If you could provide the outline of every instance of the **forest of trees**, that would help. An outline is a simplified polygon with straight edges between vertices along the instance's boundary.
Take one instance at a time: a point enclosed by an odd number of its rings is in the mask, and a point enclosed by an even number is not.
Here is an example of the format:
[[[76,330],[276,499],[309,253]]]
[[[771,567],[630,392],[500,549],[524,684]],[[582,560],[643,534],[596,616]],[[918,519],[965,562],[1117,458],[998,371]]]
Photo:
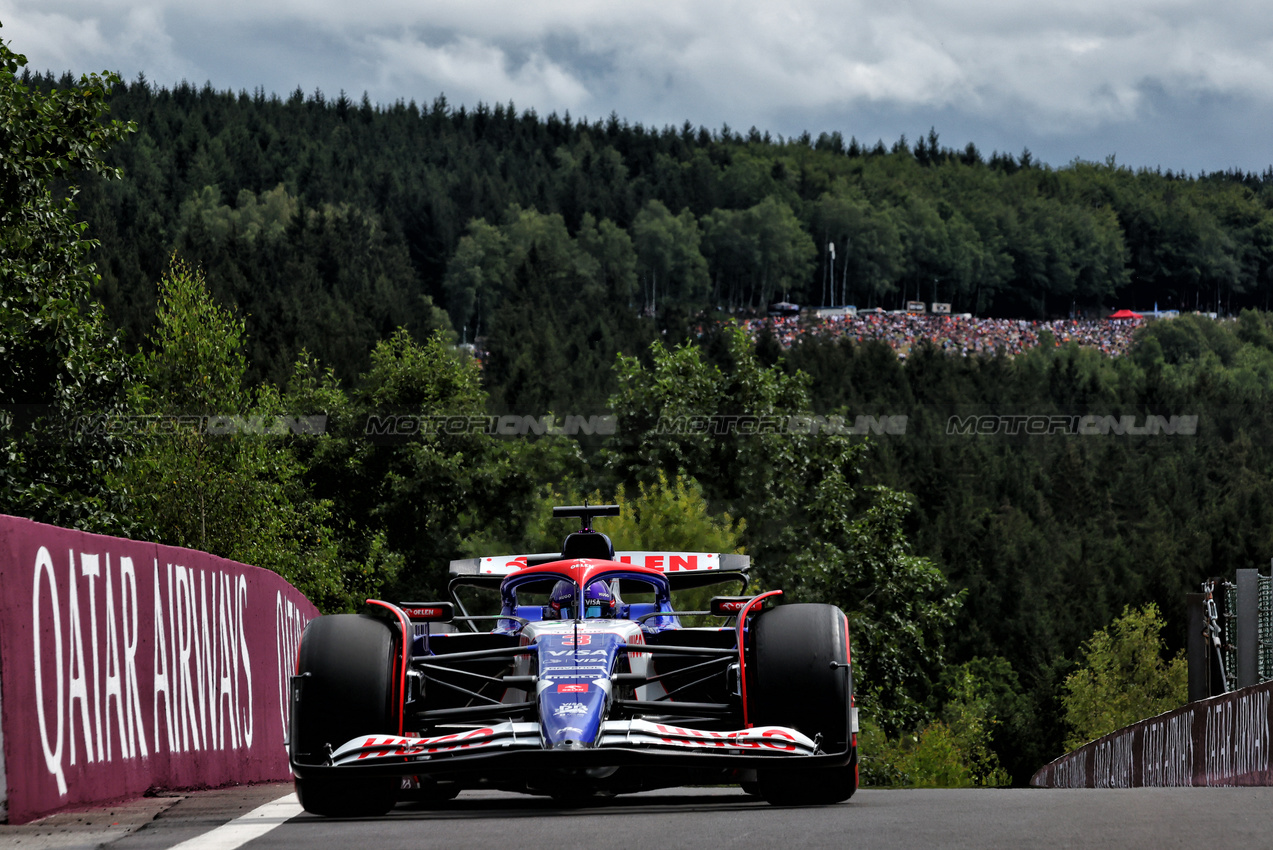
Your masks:
[[[660,129],[485,106],[374,104],[295,91],[288,98],[102,78],[74,80],[27,73],[5,47],[0,90],[16,119],[0,135],[0,271],[4,276],[0,512],[204,549],[278,570],[330,611],[367,597],[441,594],[450,557],[533,546],[560,530],[544,525],[548,506],[566,495],[629,496],[636,528],[673,540],[711,538],[754,555],[758,581],[796,598],[834,601],[851,613],[863,711],[881,753],[909,737],[963,750],[957,775],[971,782],[1023,781],[1066,743],[1065,686],[1083,660],[1085,642],[1128,609],[1156,605],[1169,653],[1184,644],[1183,596],[1206,577],[1266,563],[1273,550],[1273,428],[1263,414],[1273,400],[1273,173],[1186,176],[1080,161],[1055,169],[1018,155],[943,148],[936,134],[869,147],[835,133],[787,139],[686,126]],[[770,337],[754,343],[728,321],[777,299],[893,307],[911,299],[950,301],[958,312],[1025,318],[1104,313],[1117,306],[1201,309],[1238,316],[1228,321],[1192,316],[1148,325],[1125,358],[1046,343],[1021,355],[958,358],[921,346],[902,361],[885,344],[808,338],[785,350]],[[367,417],[382,413],[482,415],[510,411],[527,414],[607,412],[619,423],[611,436],[508,439],[480,432],[369,440]],[[667,434],[660,416],[793,414],[905,416],[905,434]],[[1192,434],[968,434],[949,430],[950,418],[975,415],[1199,417]],[[228,414],[262,417],[325,415],[323,434],[84,428],[82,422]],[[879,781],[905,781],[907,752],[890,765],[863,765]],[[480,339],[481,363],[464,351]],[[37,131],[56,119],[62,135]]]
[[[576,309],[596,326],[585,337],[606,369],[616,350],[637,351],[659,332],[633,327],[632,315],[651,315],[660,332],[679,335],[699,312],[756,308],[784,296],[797,303],[897,307],[909,299],[950,302],[955,312],[1020,318],[1095,315],[1120,307],[1236,312],[1243,307],[1269,308],[1273,285],[1273,174],[1218,173],[1193,177],[1087,161],[1047,167],[1030,156],[945,148],[936,133],[869,146],[835,132],[777,140],[758,131],[633,125],[614,116],[594,122],[519,110],[512,104],[395,103],[390,106],[296,90],[286,97],[191,86],[159,87],[142,78],[114,86],[108,98],[113,117],[137,122],[137,132],[107,152],[107,163],[124,169],[122,181],[85,183],[78,205],[100,245],[95,254],[102,278],[96,294],[132,345],[141,343],[154,318],[154,286],[173,249],[205,271],[216,298],[236,306],[247,322],[252,378],[282,381],[301,346],[351,380],[365,367],[373,343],[401,325],[421,339],[448,325],[461,343],[485,336],[501,367],[497,398],[524,353],[497,329],[530,322],[566,325],[562,312]],[[588,400],[602,405],[614,386],[585,382]],[[47,89],[69,81],[28,74],[27,85]],[[508,400],[543,406],[557,399],[534,395]],[[569,356],[569,340],[554,339],[552,353]]]

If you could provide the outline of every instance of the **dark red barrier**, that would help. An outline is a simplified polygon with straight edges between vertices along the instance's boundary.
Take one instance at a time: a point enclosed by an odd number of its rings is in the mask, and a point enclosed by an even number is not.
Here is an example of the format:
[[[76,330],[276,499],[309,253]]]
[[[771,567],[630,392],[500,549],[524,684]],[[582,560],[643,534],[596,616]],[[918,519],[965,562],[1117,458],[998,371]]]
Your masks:
[[[1273,786],[1273,770],[1270,765],[1270,695],[1273,691],[1273,682],[1269,682],[1194,703],[1114,732],[1054,761],[1034,774],[1030,785],[1042,787],[1109,788],[1155,786]]]
[[[191,788],[290,778],[285,745],[288,682],[303,626],[318,613],[313,605],[277,574],[196,551],[101,536],[0,516],[0,724],[9,821],[19,824],[60,809],[141,795],[151,788]]]

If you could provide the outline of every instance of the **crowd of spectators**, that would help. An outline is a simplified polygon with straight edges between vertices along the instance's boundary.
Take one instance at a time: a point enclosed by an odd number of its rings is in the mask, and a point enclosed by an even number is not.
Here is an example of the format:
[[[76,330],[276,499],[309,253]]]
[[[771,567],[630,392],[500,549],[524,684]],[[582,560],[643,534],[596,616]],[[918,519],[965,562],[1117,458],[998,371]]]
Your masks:
[[[864,314],[813,318],[808,316],[747,319],[741,323],[753,340],[767,330],[786,348],[802,338],[815,335],[859,341],[876,340],[885,342],[903,358],[924,339],[948,353],[963,356],[1002,353],[1013,355],[1040,344],[1040,336],[1048,332],[1058,346],[1074,341],[1081,346],[1093,347],[1110,356],[1123,355],[1130,345],[1134,330],[1144,324],[1144,318],[1124,320],[1067,319],[1050,321],[982,318],[911,313],[862,313]]]

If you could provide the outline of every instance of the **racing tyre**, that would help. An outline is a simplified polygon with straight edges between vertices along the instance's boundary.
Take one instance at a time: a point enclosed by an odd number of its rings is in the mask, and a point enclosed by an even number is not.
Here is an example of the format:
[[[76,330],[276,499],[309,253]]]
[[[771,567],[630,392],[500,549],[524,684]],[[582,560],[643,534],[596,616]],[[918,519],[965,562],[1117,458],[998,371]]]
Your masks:
[[[295,705],[293,755],[298,764],[324,764],[328,746],[334,748],[361,734],[390,732],[394,727],[392,705],[395,643],[392,631],[381,621],[362,615],[331,615],[313,619],[303,634],[298,657],[298,673],[304,676],[300,698]],[[301,766],[295,781],[299,802],[306,811],[320,815],[342,817],[383,815],[396,804],[400,780],[396,777],[305,776]]]
[[[754,652],[747,676],[749,715],[755,725],[776,725],[794,727],[811,738],[819,737],[822,751],[829,753],[852,751],[848,764],[831,768],[769,768],[757,770],[757,789],[765,800],[774,805],[826,805],[848,800],[857,789],[857,762],[851,727],[851,668],[844,666],[849,659],[847,619],[836,606],[821,604],[795,604],[778,606],[757,616],[754,622]]]

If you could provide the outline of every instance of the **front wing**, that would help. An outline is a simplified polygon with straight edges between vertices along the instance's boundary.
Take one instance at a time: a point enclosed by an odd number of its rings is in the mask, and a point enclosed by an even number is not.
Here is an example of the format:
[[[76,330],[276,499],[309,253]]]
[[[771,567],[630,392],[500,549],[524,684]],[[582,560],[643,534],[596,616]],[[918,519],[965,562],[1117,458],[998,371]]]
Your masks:
[[[573,768],[636,766],[678,768],[703,767],[748,769],[798,761],[802,767],[834,767],[849,763],[851,752],[819,754],[816,743],[793,728],[767,726],[728,732],[706,731],[640,720],[605,721],[598,747],[544,750],[538,723],[509,721],[447,735],[424,738],[378,735],[358,736],[335,750],[328,765],[291,764],[296,775],[343,774],[387,775],[436,774],[502,769]]]

